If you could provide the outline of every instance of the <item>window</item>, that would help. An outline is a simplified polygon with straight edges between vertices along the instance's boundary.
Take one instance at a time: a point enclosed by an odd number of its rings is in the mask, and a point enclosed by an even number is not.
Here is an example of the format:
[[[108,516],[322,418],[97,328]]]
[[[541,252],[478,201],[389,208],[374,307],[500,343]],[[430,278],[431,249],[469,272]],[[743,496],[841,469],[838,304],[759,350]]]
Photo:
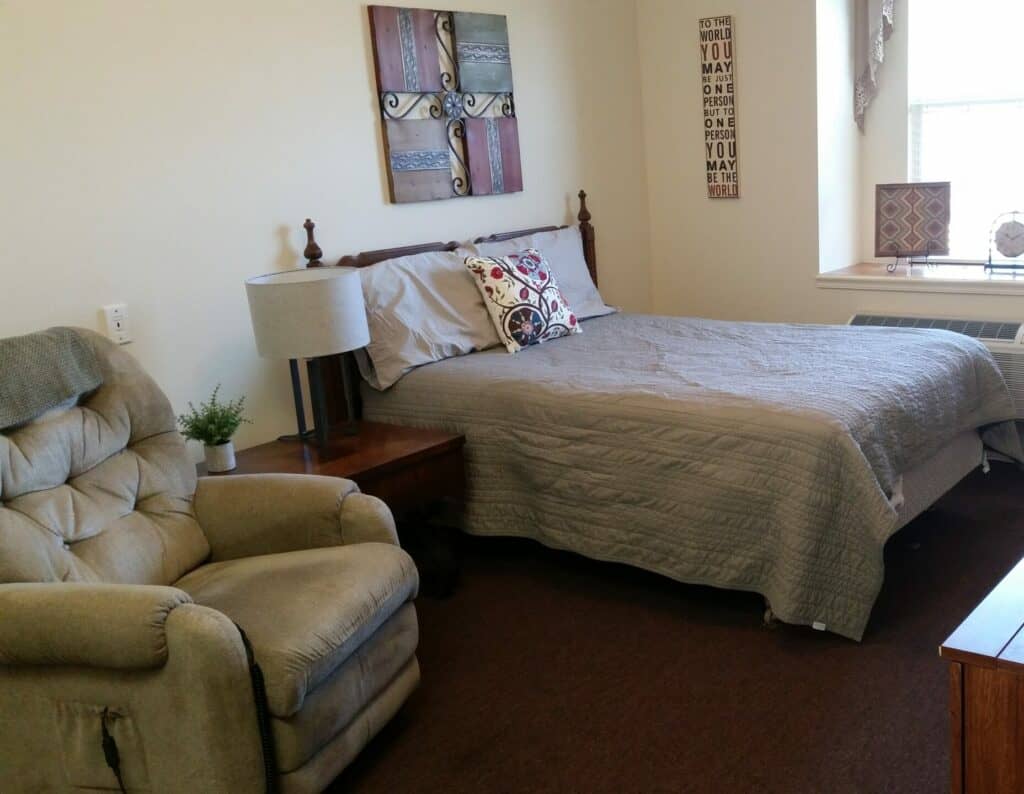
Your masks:
[[[912,0],[909,23],[909,176],[912,181],[951,181],[950,256],[958,259],[987,260],[989,233],[993,221],[1000,213],[1024,209],[1024,63],[1020,56],[1020,37],[1024,31],[1024,2],[1019,0]]]

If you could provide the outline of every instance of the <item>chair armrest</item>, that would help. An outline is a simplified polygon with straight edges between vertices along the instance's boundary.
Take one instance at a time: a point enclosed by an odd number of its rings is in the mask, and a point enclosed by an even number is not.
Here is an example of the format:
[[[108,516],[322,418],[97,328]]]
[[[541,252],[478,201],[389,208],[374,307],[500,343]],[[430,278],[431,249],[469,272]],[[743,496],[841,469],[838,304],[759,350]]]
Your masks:
[[[162,668],[168,657],[166,626],[168,617],[175,608],[193,602],[188,594],[177,588],[158,586],[78,583],[21,583],[0,585],[0,665],[56,665],[131,670]]]
[[[388,506],[379,498],[358,492],[349,495],[344,501],[340,515],[342,542],[348,544],[375,542],[400,545],[393,516]]]
[[[223,613],[188,601],[186,593],[169,587],[55,584],[0,586],[0,779],[17,791],[108,790],[117,786],[106,759],[101,725],[107,726],[116,744],[127,791],[263,791],[264,759],[247,652],[237,627]],[[159,648],[145,645],[160,636]],[[155,667],[159,668],[128,672],[125,668]]]
[[[374,540],[398,544],[391,513],[381,501],[360,493],[354,482],[341,478],[294,474],[255,474],[199,478],[194,503],[197,519],[211,546],[211,561],[216,561]]]

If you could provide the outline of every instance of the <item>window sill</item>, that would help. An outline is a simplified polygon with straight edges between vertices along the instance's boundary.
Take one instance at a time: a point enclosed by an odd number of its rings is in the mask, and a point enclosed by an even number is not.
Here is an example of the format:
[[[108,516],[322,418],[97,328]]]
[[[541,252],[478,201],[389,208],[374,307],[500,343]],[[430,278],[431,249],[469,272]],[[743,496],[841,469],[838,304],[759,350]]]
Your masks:
[[[988,273],[980,266],[946,265],[899,265],[895,272],[889,273],[884,263],[863,263],[819,274],[816,279],[817,288],[881,291],[923,292],[963,294],[1024,295],[1024,272],[1018,274],[1002,273]]]

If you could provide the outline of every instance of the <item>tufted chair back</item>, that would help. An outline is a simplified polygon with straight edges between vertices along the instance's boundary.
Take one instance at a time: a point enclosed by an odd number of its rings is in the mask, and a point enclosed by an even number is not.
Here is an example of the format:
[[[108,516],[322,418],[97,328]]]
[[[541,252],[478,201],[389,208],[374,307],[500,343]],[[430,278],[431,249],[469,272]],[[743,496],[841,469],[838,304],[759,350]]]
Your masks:
[[[131,356],[94,332],[81,332],[95,352],[103,377],[103,384],[72,406],[53,410],[15,428],[0,429],[0,583],[68,581],[169,585],[200,564],[209,553],[208,543],[193,515],[192,500],[196,485],[195,469],[176,430],[174,414],[167,398]]]

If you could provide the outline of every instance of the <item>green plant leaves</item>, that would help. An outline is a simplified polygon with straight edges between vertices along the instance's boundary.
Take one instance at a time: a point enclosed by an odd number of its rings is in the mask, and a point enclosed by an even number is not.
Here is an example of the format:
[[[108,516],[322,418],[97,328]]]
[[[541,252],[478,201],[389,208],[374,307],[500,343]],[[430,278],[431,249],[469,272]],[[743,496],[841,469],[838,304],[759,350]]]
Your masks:
[[[207,446],[215,446],[228,442],[242,423],[251,423],[244,416],[244,396],[234,400],[223,402],[218,401],[219,383],[207,401],[201,402],[198,409],[189,401],[189,411],[177,418],[183,436],[188,439],[202,442]]]

